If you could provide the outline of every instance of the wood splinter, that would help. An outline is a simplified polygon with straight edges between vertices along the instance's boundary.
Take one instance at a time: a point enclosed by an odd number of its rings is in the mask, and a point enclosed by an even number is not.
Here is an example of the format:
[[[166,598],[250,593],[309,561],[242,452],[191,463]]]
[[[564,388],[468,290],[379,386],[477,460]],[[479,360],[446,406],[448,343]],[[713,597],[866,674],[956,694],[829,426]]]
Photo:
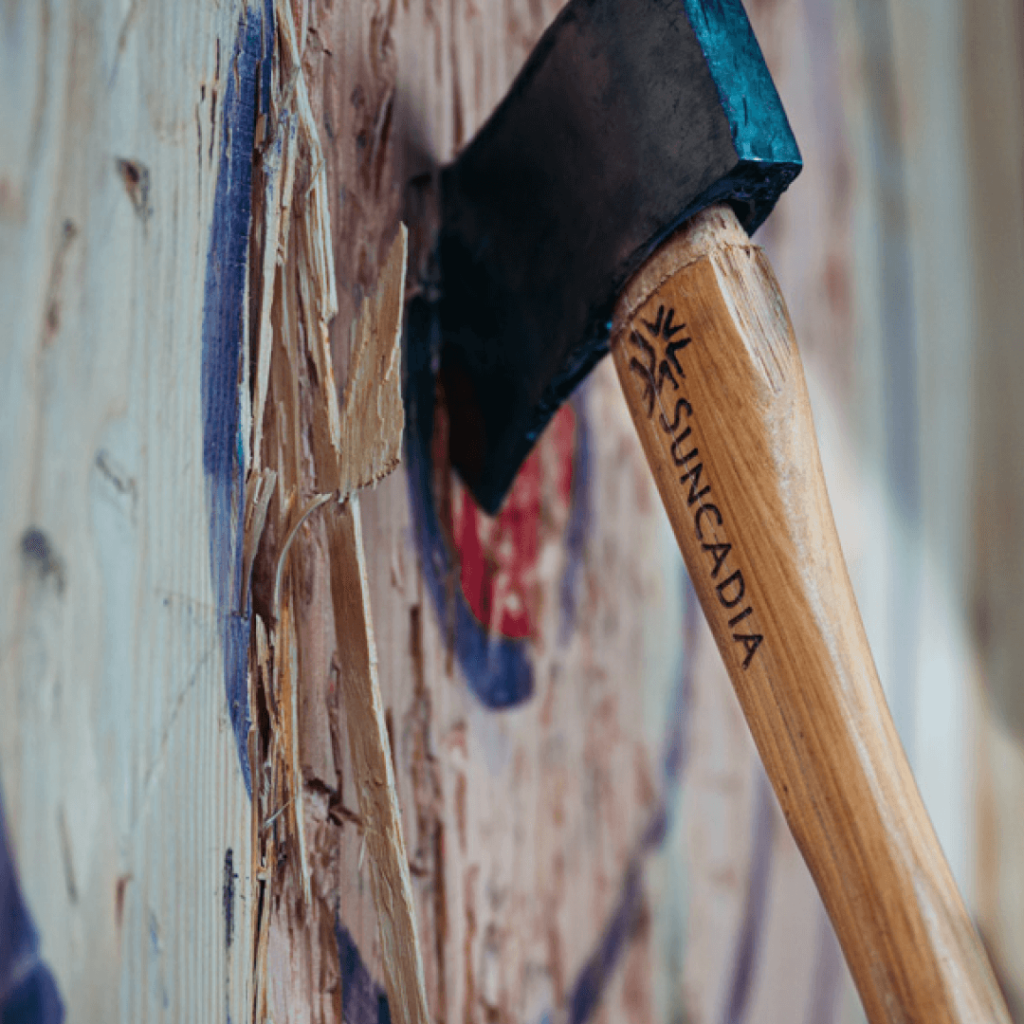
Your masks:
[[[429,1020],[422,958],[418,943],[412,887],[380,687],[358,492],[387,476],[399,461],[405,417],[401,394],[400,346],[407,254],[407,230],[401,225],[374,292],[365,299],[353,329],[354,341],[349,376],[341,411],[330,410],[313,441],[318,483],[331,489],[314,497],[294,525],[282,548],[274,589],[277,609],[284,563],[296,532],[315,510],[326,509],[326,532],[330,562],[332,597],[344,711],[357,792],[365,856],[378,917],[385,988],[394,1024],[426,1024]],[[327,402],[335,391],[328,389]]]

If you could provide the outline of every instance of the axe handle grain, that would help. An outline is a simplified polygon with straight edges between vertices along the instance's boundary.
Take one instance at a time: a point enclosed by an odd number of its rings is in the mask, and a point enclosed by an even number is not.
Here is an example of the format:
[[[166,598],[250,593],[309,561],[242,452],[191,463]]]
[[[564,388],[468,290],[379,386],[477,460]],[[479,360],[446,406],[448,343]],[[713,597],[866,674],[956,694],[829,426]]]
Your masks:
[[[936,838],[886,706],[836,533],[823,477],[803,372],[787,311],[769,264],[726,206],[699,213],[653,256],[630,283],[617,308],[611,337],[614,358],[636,426],[693,582],[787,821],[818,886],[872,1023],[1009,1022],[996,982]]]

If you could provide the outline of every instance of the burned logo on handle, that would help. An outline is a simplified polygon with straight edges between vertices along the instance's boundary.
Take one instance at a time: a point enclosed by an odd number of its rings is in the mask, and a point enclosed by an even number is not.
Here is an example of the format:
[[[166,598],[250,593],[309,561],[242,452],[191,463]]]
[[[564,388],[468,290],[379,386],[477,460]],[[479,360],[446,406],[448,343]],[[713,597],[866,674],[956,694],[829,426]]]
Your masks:
[[[694,409],[686,394],[682,383],[686,376],[678,356],[693,340],[686,332],[686,323],[676,323],[676,310],[660,305],[653,320],[638,318],[627,337],[630,347],[629,370],[636,380],[648,419],[657,418],[659,429],[671,439],[670,454],[674,465],[681,470],[678,482],[685,492],[687,506],[692,512],[695,535],[701,549],[708,557],[705,566],[720,604],[730,616],[727,621],[733,641],[743,647],[742,668],[747,669],[763,641],[763,635],[749,631],[752,605],[747,601],[743,573],[730,559],[733,547],[727,536],[723,515],[712,495],[712,484],[693,438]]]

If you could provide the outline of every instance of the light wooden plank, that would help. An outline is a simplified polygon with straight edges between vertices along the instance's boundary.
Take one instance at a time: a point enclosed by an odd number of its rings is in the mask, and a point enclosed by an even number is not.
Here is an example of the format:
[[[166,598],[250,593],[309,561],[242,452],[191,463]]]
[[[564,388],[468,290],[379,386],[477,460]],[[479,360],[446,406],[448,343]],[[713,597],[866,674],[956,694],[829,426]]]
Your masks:
[[[225,688],[225,635],[232,627],[213,578],[209,481],[204,468],[203,339],[207,270],[236,45],[245,5],[56,4],[22,4],[6,13],[0,38],[7,95],[0,212],[0,303],[7,320],[0,345],[0,476],[6,498],[0,507],[0,571],[6,598],[0,609],[0,766],[8,824],[22,884],[70,1020],[243,1019],[249,1007],[249,806]]]

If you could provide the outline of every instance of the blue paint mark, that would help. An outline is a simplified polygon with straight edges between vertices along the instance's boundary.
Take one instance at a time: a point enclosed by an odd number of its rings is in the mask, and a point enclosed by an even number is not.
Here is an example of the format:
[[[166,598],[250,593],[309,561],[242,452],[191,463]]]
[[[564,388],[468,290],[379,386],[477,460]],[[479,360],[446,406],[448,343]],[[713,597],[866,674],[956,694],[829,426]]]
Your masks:
[[[8,846],[3,806],[0,800],[0,1024],[60,1024],[64,1019],[64,1008],[52,974],[40,958],[38,936],[20,891],[13,859]]]
[[[233,942],[234,922],[234,916],[235,884],[238,876],[234,869],[232,848],[228,848],[226,852],[223,867],[222,902],[225,924],[225,946],[229,951]]]
[[[567,999],[567,1024],[585,1024],[591,1018],[625,953],[642,908],[644,864],[648,856],[662,846],[670,827],[671,797],[677,789],[689,758],[689,720],[692,703],[692,654],[696,640],[698,605],[692,585],[687,579],[684,634],[684,669],[680,674],[669,729],[663,744],[661,797],[626,868],[618,900],[596,948],[578,974]],[[753,860],[744,917],[737,946],[732,984],[725,1017],[726,1024],[739,1024],[744,1018],[751,991],[757,945],[766,914],[771,862],[772,798],[766,777],[760,770],[754,817]],[[819,1003],[825,1006],[835,988],[826,980]],[[553,1014],[544,1014],[541,1024],[553,1019]]]
[[[407,371],[405,386],[407,477],[417,543],[422,561],[423,578],[441,623],[441,630],[455,652],[470,689],[486,708],[497,710],[515,707],[532,697],[534,686],[528,639],[514,640],[490,634],[476,619],[461,594],[457,561],[446,537],[436,508],[431,447],[434,423],[435,381],[437,372],[438,332],[435,314],[428,303],[418,298],[409,307],[404,358]],[[561,590],[561,634],[570,632],[575,615],[574,584],[581,561],[589,522],[589,486],[590,460],[584,402],[576,401],[577,445],[574,460],[573,485],[566,545],[568,560]]]
[[[732,982],[723,1024],[740,1024],[745,1018],[752,986],[759,938],[762,931],[767,907],[772,857],[772,795],[763,769],[758,764],[752,847],[752,857],[745,908],[735,957]]]
[[[373,979],[350,933],[341,925],[336,923],[335,932],[338,945],[342,992],[342,1014],[343,1024],[392,1024],[388,1001],[383,987]]]
[[[661,793],[659,801],[626,868],[618,899],[594,951],[577,974],[567,997],[567,1024],[584,1024],[591,1018],[626,951],[643,906],[643,871],[647,858],[664,843],[671,821],[671,802],[688,760],[690,740],[688,728],[692,703],[692,654],[696,640],[698,608],[692,585],[687,579],[684,632],[684,663],[674,697],[674,706],[669,718],[669,728],[663,744]],[[543,1016],[541,1024],[554,1017],[550,1013]]]
[[[582,1024],[591,1017],[611,979],[612,973],[627,947],[629,937],[638,918],[642,904],[642,854],[634,855],[628,867],[617,905],[595,951],[581,969],[571,990],[568,1001],[568,1024]]]
[[[210,564],[222,637],[226,697],[247,791],[252,792],[247,743],[250,724],[247,685],[247,658],[251,621],[247,594],[243,594],[242,563],[244,473],[239,391],[251,208],[252,162],[257,110],[267,110],[274,22],[272,0],[264,0],[262,10],[250,6],[242,16],[232,61],[226,76],[223,134],[206,272],[202,341],[203,466],[206,475],[210,525]]]
[[[570,398],[575,416],[576,432],[572,477],[572,490],[565,544],[567,562],[561,583],[559,636],[562,643],[567,642],[576,621],[577,605],[576,601],[577,585],[590,524],[591,465],[590,436],[586,397],[587,379]]]

